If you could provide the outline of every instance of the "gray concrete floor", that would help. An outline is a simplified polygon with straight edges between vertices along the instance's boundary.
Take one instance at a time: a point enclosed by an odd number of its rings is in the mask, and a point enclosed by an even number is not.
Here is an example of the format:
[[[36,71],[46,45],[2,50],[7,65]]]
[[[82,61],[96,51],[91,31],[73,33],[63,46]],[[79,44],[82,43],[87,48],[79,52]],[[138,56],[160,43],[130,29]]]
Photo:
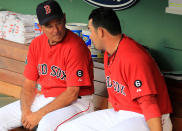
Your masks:
[[[17,100],[16,98],[8,96],[1,94],[0,95],[0,107],[2,107]]]

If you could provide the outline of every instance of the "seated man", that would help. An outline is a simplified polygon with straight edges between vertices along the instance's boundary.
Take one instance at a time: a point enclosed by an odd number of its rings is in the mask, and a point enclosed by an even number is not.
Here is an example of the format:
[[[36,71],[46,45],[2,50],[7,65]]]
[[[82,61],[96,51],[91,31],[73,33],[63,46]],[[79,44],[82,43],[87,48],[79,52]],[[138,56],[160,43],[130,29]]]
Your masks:
[[[20,101],[17,101],[4,107],[0,108],[0,131],[7,131],[14,128],[18,127],[23,126],[27,129],[32,129],[38,125],[37,131],[54,131],[58,125],[62,125],[64,123],[68,121],[76,118],[86,113],[93,111],[92,99],[91,95],[92,95],[94,91],[93,84],[93,63],[91,58],[91,54],[89,50],[83,40],[75,34],[69,30],[65,28],[65,16],[62,11],[60,5],[55,1],[46,1],[37,5],[37,15],[43,34],[35,38],[30,44],[27,59],[27,64],[25,68],[24,74],[26,78],[21,92],[21,97]]]
[[[109,100],[112,105],[114,109],[110,109],[104,110],[99,111],[88,114],[70,122],[58,128],[58,131],[150,131],[172,131],[172,127],[169,115],[172,111],[170,102],[165,82],[163,77],[155,61],[141,45],[127,36],[121,33],[121,29],[119,20],[116,14],[112,9],[104,8],[100,8],[93,10],[89,17],[89,28],[91,32],[91,38],[97,49],[105,49],[104,63],[106,83],[109,95]]]

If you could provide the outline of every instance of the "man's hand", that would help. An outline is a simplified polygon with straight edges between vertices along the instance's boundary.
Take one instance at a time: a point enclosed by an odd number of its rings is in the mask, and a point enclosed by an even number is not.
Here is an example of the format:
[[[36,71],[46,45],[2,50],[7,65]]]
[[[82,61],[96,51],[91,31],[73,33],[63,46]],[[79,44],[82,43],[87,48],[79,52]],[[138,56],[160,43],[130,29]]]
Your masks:
[[[26,108],[27,106],[23,108],[22,109],[22,123],[25,128],[31,130],[36,126],[37,126],[39,122],[42,118],[42,117],[48,113],[61,108],[65,107],[69,105],[74,101],[77,100],[80,88],[81,87],[67,87],[66,91],[62,93],[62,94],[55,98],[55,100],[54,100],[40,109],[36,112],[31,112],[30,110],[30,106],[27,107],[29,108]],[[25,101],[24,103],[26,103]]]
[[[161,118],[157,117],[158,118],[152,118],[148,120],[147,119],[147,123],[149,127],[150,131],[162,131],[162,125]]]
[[[42,119],[43,115],[38,111],[36,112],[28,112],[24,114],[22,114],[22,123],[24,127],[25,128],[31,130],[36,126],[37,126],[40,120]]]

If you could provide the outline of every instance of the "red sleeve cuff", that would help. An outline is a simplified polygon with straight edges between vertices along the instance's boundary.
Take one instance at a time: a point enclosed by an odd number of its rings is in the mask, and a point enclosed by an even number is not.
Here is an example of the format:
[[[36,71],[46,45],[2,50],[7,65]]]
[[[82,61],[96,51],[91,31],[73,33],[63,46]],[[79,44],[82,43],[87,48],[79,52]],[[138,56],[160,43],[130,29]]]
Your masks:
[[[37,81],[38,77],[38,75],[37,70],[30,70],[33,68],[29,67],[31,68],[26,67],[29,65],[26,65],[25,68],[24,72],[24,76],[28,79],[33,81]]]
[[[152,118],[161,117],[161,114],[160,109],[158,105],[158,103],[156,97],[157,96],[151,95],[146,95],[148,96],[144,96],[137,99],[137,101],[139,104],[142,110],[146,120],[148,120]]]

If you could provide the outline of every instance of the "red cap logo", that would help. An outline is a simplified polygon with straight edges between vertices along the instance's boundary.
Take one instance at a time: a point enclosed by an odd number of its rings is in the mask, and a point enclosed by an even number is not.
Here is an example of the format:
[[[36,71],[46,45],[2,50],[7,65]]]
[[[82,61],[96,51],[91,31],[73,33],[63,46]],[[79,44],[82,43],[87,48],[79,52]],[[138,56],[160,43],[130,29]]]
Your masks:
[[[51,13],[51,9],[49,5],[45,5],[44,8],[45,8],[46,14],[50,14]]]

